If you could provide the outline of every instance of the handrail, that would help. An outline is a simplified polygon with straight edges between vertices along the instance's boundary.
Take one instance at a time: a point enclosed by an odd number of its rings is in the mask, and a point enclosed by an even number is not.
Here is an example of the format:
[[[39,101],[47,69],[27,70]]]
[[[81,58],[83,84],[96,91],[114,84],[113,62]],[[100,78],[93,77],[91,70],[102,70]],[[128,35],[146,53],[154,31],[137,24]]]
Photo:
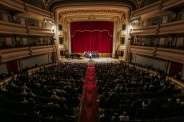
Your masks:
[[[146,72],[150,73],[150,74],[155,76],[160,75],[160,73],[152,70],[148,69],[138,66],[131,64],[129,64],[130,67],[134,67],[140,70],[142,70]]]
[[[166,79],[172,81],[172,83],[176,84],[180,89],[184,90],[184,83],[183,82],[178,80],[173,77],[169,76],[167,76]]]

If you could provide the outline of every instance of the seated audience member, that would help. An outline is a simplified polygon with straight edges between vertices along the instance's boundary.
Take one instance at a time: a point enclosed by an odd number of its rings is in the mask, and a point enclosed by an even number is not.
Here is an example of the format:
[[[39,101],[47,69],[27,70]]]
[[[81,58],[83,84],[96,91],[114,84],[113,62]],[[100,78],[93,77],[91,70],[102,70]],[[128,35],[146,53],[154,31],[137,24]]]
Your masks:
[[[129,121],[129,116],[128,116],[126,111],[125,111],[118,117],[120,118],[120,122]]]
[[[21,93],[21,95],[25,95],[24,96],[28,94],[26,91],[26,89],[23,89]]]
[[[52,99],[57,100],[61,100],[61,98],[55,94],[57,93],[55,92],[54,91],[51,97]]]
[[[28,99],[27,101],[26,98],[22,98],[24,99],[20,102],[23,103],[28,103]]]

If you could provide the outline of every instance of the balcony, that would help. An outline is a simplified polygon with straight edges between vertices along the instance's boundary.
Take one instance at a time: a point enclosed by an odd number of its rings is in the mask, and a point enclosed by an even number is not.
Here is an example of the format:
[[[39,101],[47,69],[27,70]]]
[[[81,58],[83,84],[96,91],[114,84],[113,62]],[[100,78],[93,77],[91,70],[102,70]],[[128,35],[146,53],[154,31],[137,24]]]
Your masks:
[[[39,8],[29,4],[26,4],[25,7],[26,12],[32,14],[42,16],[48,18],[52,18],[53,16],[54,15],[50,12]]]
[[[147,14],[151,12],[159,11],[161,7],[160,5],[160,1],[159,1],[157,2],[156,2],[145,7],[139,9],[132,12],[132,17],[136,17],[140,16],[144,14]]]
[[[173,7],[180,6],[184,4],[184,1],[182,0],[165,0],[162,5],[162,9],[168,9]]]
[[[139,46],[129,46],[129,52],[142,55],[151,56],[151,57],[155,55],[156,48],[155,47],[151,47]]]
[[[184,29],[183,31],[184,25],[184,20],[180,20],[182,21],[178,21],[162,24],[161,23],[159,30],[159,34],[167,34],[180,33],[184,33]]]
[[[31,50],[30,55],[36,55],[48,53],[53,52],[56,50],[54,46],[55,45],[49,45],[47,46],[35,46],[30,48],[30,52]]]
[[[24,47],[22,48],[18,48],[6,49],[0,50],[0,56],[1,62],[4,62],[16,59],[25,57],[30,56],[29,53],[30,55],[29,47]]]
[[[0,5],[2,5],[7,8],[9,8],[9,10],[16,10],[21,12],[25,12],[25,7],[23,2],[16,0],[0,0]]]
[[[184,50],[181,50],[169,48],[157,48],[157,51],[155,52],[155,56],[159,58],[160,58],[173,61],[178,62],[179,62],[183,63],[184,61]]]
[[[159,14],[163,12],[160,11],[159,13],[158,12],[159,10],[163,10],[169,9],[175,7],[184,5],[184,1],[182,0],[161,0],[159,1],[154,3],[139,9],[132,12],[132,16],[133,18],[143,16],[141,15],[146,15],[150,14],[149,15],[153,13],[158,13]]]
[[[27,27],[29,35],[42,36],[52,36],[53,34],[54,33],[50,30],[52,29],[46,29],[32,26],[29,26]]]
[[[184,62],[184,50],[181,50],[170,48],[151,47],[137,46],[129,46],[129,52],[133,53],[147,56],[160,58],[162,59],[169,60],[182,63]]]
[[[0,21],[0,33],[3,34],[14,34],[27,35],[27,30],[25,26],[26,25],[22,25],[8,22],[2,21]]]
[[[40,46],[24,47],[18,48],[4,49],[0,50],[0,62],[5,62],[21,58],[26,57],[28,57],[32,55],[36,55],[43,54],[56,51],[56,47],[55,49],[54,45],[49,45],[45,46]]]
[[[158,25],[152,25],[154,26],[149,26],[140,28],[132,29],[131,31],[131,35],[133,36],[137,35],[135,36],[141,36],[152,35],[156,35],[158,32]]]
[[[14,10],[24,13],[33,14],[31,15],[36,15],[37,17],[41,16],[40,17],[52,18],[53,16],[54,15],[50,12],[39,8],[29,4],[27,4],[19,0],[2,0],[0,1],[0,5],[1,5],[5,7],[9,9],[7,10]]]
[[[181,21],[178,21],[167,23],[162,24],[158,25],[148,26],[140,28],[132,29],[130,33],[131,33],[132,36],[146,36],[157,35],[172,34],[177,34],[184,33],[184,20],[179,20]]]

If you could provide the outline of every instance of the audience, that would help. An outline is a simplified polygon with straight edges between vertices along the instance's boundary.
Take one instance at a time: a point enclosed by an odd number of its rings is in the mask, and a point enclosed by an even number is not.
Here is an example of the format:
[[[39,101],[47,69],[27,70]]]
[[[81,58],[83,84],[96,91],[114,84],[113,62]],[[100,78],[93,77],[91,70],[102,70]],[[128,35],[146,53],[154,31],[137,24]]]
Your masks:
[[[104,116],[103,120],[108,121],[116,122],[125,121],[139,121],[148,120],[150,121],[166,119],[165,121],[170,121],[175,118],[177,121],[184,120],[183,116],[184,110],[181,101],[183,101],[184,95],[180,89],[169,81],[165,80],[165,77],[162,77],[151,75],[147,72],[139,70],[134,67],[129,67],[121,63],[111,63],[107,64],[96,64],[95,67],[96,70],[98,94],[100,94],[99,103],[99,107],[104,110]],[[177,109],[180,107],[181,109]],[[177,111],[180,110],[180,112]]]
[[[80,96],[82,93],[83,80],[85,77],[87,66],[87,64],[77,63],[60,63],[56,64],[53,64],[47,68],[43,67],[41,68],[30,76],[25,72],[19,73],[16,77],[11,80],[9,84],[2,87],[0,91],[1,95],[0,96],[1,101],[0,102],[0,112],[1,113],[0,121],[13,121],[17,116],[21,117],[16,121],[50,121],[46,119],[50,119],[53,121],[74,121],[76,108],[80,107]]]
[[[97,91],[99,95],[100,122],[113,122],[136,121],[156,121],[154,120],[163,121],[184,121],[184,95],[180,89],[169,81],[164,79],[166,78],[155,75],[151,75],[147,72],[139,70],[134,67],[130,67],[123,63],[95,63],[95,68],[97,83]],[[79,63],[57,63],[47,67],[43,66],[29,76],[26,71],[19,73],[16,78],[11,75],[12,79],[8,84],[1,87],[0,93],[0,121],[12,121],[15,119],[20,122],[27,121],[63,121],[72,122],[76,121],[79,116],[80,101],[83,88],[83,84],[86,74],[87,64]],[[145,68],[154,69],[152,66],[145,66]],[[155,69],[155,71],[162,71],[159,69]]]

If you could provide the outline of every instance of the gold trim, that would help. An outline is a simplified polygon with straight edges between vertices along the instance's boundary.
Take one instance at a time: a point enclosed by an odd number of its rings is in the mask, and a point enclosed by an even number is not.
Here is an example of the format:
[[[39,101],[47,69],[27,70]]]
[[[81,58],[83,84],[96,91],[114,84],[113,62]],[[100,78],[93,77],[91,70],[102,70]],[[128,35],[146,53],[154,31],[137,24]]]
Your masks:
[[[114,36],[110,34],[108,30],[75,30],[74,36],[73,34],[71,37],[75,37],[77,32],[83,32],[87,31],[92,32],[97,31],[102,32],[106,31],[110,37],[112,37]]]
[[[69,10],[61,11],[59,15],[61,16],[65,14],[81,13],[116,13],[120,14],[125,17],[125,12],[122,10],[112,10],[108,9],[108,10],[97,9],[93,10],[95,9],[91,10],[83,10],[79,9],[81,10]]]

